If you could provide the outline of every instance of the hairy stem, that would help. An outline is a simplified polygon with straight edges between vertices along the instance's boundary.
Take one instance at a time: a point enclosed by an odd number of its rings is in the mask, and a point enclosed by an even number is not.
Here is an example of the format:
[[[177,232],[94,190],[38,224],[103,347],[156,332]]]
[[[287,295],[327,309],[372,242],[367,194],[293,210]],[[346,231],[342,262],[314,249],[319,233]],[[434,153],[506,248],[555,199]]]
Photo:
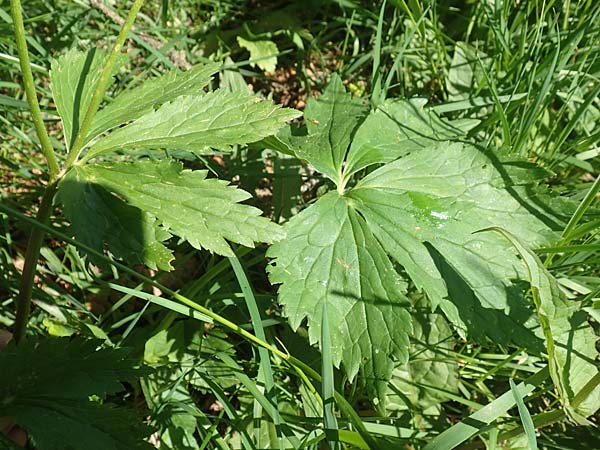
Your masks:
[[[34,227],[31,232],[28,242],[18,296],[16,300],[16,317],[14,327],[14,339],[17,344],[21,341],[25,334],[31,307],[31,300],[36,269],[41,247],[45,233],[43,229],[38,227]],[[46,189],[39,209],[35,219],[40,223],[47,224],[52,211],[52,204],[57,185],[54,181]]]
[[[144,0],[135,0],[123,25],[104,67],[93,95],[74,143],[68,153],[65,170],[68,170],[77,159],[82,148],[86,141],[87,135],[92,125],[93,120],[111,80],[112,71],[130,30],[141,7]]]
[[[26,40],[20,0],[11,0],[11,13],[13,21],[16,42],[27,100],[32,114],[34,126],[49,168],[50,183],[55,180],[60,170],[53,148],[51,144],[44,124],[39,105],[29,59]]]

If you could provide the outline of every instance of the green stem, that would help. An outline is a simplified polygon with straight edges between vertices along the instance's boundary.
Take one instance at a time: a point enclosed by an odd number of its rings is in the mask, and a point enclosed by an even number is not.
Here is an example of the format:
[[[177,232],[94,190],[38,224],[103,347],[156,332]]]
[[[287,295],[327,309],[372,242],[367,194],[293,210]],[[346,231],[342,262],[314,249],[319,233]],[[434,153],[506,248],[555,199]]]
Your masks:
[[[33,290],[34,280],[39,255],[45,232],[42,228],[34,227],[31,231],[27,246],[22,275],[20,282],[19,293],[16,300],[16,315],[14,327],[14,338],[17,345],[25,335],[31,306],[31,299]],[[46,189],[40,207],[36,216],[35,220],[46,225],[52,212],[52,204],[57,185],[53,181]]]
[[[305,363],[261,339],[220,315],[184,296],[164,286],[151,278],[137,272],[124,264],[109,259],[101,252],[71,238],[65,234],[44,223],[20,213],[7,205],[0,203],[0,211],[28,223],[41,230],[50,233],[66,242],[82,249],[86,252],[106,261],[118,269],[135,277],[142,281],[158,288],[166,294],[195,310],[202,313],[247,340],[270,351],[285,361],[303,377],[307,375],[318,383],[322,381],[320,374]],[[360,417],[344,396],[336,390],[334,396],[340,410],[349,420],[370,448],[374,450],[379,447],[366,428]]]
[[[123,25],[102,72],[81,125],[75,141],[67,156],[65,171],[69,169],[76,161],[83,146],[86,142],[87,135],[92,125],[95,115],[98,110],[111,79],[113,68],[120,54],[126,39],[144,0],[135,0]]]
[[[44,124],[39,105],[36,92],[28,53],[20,0],[11,0],[11,11],[14,27],[16,41],[25,90],[29,107],[32,113],[34,126],[41,145],[42,151],[47,161],[49,171],[50,183],[55,180],[60,170],[53,148],[51,144]]]

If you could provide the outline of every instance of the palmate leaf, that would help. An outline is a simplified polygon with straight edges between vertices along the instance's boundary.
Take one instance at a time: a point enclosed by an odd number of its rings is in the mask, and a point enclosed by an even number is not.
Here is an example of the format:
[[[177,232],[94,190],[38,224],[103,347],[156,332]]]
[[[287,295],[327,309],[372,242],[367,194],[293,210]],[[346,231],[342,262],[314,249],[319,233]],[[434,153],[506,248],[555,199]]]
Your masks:
[[[236,144],[244,144],[256,141],[274,133],[281,128],[284,122],[298,117],[301,113],[295,110],[274,106],[271,102],[262,100],[253,95],[240,92],[229,92],[225,90],[218,90],[202,96],[182,96],[141,117],[132,123],[111,133],[107,136],[98,140],[91,148],[84,159],[90,159],[117,149],[140,148],[166,148],[201,152],[207,147],[223,147]]]
[[[462,292],[471,299],[471,308],[509,314],[515,303],[515,279],[525,279],[524,269],[514,249],[500,235],[472,233],[489,226],[502,226],[534,246],[549,243],[555,236],[547,222],[552,212],[545,212],[531,200],[522,171],[503,166],[489,154],[471,144],[447,141],[464,133],[465,123],[446,123],[423,109],[419,102],[387,102],[361,122],[355,113],[346,129],[353,130],[354,141],[330,139],[331,147],[303,145],[313,136],[326,133],[331,123],[342,122],[349,116],[345,110],[328,106],[350,101],[335,80],[322,105],[307,108],[308,138],[287,139],[295,153],[321,170],[337,184],[337,191],[324,196],[285,225],[288,238],[272,246],[268,254],[274,260],[270,269],[271,282],[280,284],[279,297],[294,328],[307,318],[312,342],[320,340],[320,309],[325,302],[329,318],[336,317],[337,323],[331,325],[332,341],[337,343],[337,363],[342,362],[349,376],[354,376],[360,365],[374,394],[383,399],[383,383],[374,386],[369,379],[388,380],[396,359],[405,363],[408,349],[402,344],[412,327],[404,308],[400,277],[393,263],[400,265],[419,290],[425,292],[434,306],[439,305],[453,323],[465,331],[471,329],[473,316],[461,306]],[[514,321],[520,331],[513,333],[526,345],[539,347],[536,337],[523,322]],[[383,164],[349,188],[350,174],[374,164]],[[461,292],[443,278],[448,271],[452,271],[465,289]],[[496,322],[476,324],[485,336],[493,333]],[[315,121],[310,110],[322,114]],[[449,286],[457,296],[448,297]]]
[[[338,193],[329,193],[312,206],[292,218],[286,227],[288,232],[286,239],[269,248],[268,256],[276,257],[276,264],[269,269],[272,283],[280,283],[279,296],[292,327],[296,330],[304,318],[308,318],[310,343],[320,340],[323,303],[326,307],[331,333],[331,347],[333,363],[338,367],[342,360],[351,379],[360,369],[373,387],[382,392],[393,368],[392,357],[405,361],[408,355],[408,334],[411,330],[410,316],[405,307],[409,301],[404,297],[405,285],[397,275],[384,250],[359,214]]]
[[[89,401],[89,396],[95,395],[103,398],[108,394],[122,391],[123,387],[120,381],[134,379],[148,372],[135,368],[136,359],[130,357],[128,349],[97,349],[98,342],[82,339],[46,339],[39,342],[25,341],[17,347],[12,343],[0,353],[0,416],[8,415],[14,418],[17,424],[26,430],[39,450],[55,450],[84,448],[97,449],[149,449],[154,448],[142,439],[152,431],[143,425],[135,413],[126,410]]]
[[[228,185],[226,181],[206,178],[207,171],[197,171],[183,170],[181,163],[168,160],[157,161],[141,160],[136,162],[102,163],[75,167],[59,188],[59,198],[85,196],[89,198],[89,191],[104,200],[108,194],[111,202],[121,198],[137,211],[138,220],[128,220],[126,205],[112,212],[126,212],[108,222],[107,233],[110,228],[133,241],[131,248],[142,243],[143,250],[140,256],[147,264],[147,257],[158,266],[163,265],[168,258],[153,236],[160,240],[160,235],[168,232],[186,239],[193,246],[231,257],[233,253],[226,240],[252,247],[255,242],[272,242],[283,237],[282,228],[261,216],[261,210],[241,203],[251,197],[247,192]],[[71,222],[76,224],[73,231],[80,231],[84,237],[93,233],[96,228],[78,216],[82,211],[67,208],[66,212]],[[78,188],[87,192],[77,193]],[[156,224],[160,225],[160,229],[156,230]]]
[[[305,137],[293,137],[287,138],[295,153],[299,158],[308,160],[314,167],[336,183],[341,184],[342,165],[346,151],[358,126],[364,119],[368,112],[368,107],[358,100],[353,100],[345,91],[341,80],[336,74],[318,102],[309,102],[305,110],[306,124],[309,134]]]

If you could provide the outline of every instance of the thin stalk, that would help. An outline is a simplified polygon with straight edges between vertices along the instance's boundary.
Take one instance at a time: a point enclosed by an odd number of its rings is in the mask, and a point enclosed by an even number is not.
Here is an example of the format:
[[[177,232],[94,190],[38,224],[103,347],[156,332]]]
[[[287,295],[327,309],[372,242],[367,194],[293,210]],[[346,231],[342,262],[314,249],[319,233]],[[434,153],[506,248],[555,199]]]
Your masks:
[[[27,100],[32,114],[34,126],[41,145],[42,151],[46,159],[48,165],[50,182],[52,183],[56,178],[60,170],[54,151],[49,139],[42,117],[38,101],[29,58],[26,40],[20,0],[11,0],[11,13],[13,21],[16,42]]]
[[[77,159],[82,148],[95,116],[104,97],[105,92],[111,80],[111,76],[113,68],[119,56],[126,39],[144,0],[135,0],[123,25],[102,72],[95,90],[93,94],[75,141],[68,154],[66,162],[65,171],[69,169]]]
[[[31,307],[31,300],[36,269],[41,247],[45,233],[42,228],[35,227],[32,230],[28,241],[19,291],[16,301],[16,315],[14,327],[14,338],[17,345],[25,335]],[[52,212],[52,203],[57,186],[56,182],[52,182],[46,189],[39,209],[35,220],[46,225]]]
[[[137,272],[133,269],[121,263],[111,260],[102,253],[93,248],[81,243],[50,226],[33,218],[27,216],[0,202],[0,211],[18,219],[31,224],[35,227],[52,234],[68,243],[80,248],[86,252],[106,261],[118,269],[135,277],[142,281],[158,288],[166,294],[195,310],[204,314],[237,334],[248,341],[266,349],[283,360],[300,374],[310,377],[317,382],[323,382],[320,374],[305,363],[252,334],[233,322],[186,297],[170,289],[149,277]],[[374,450],[379,447],[366,428],[360,417],[344,396],[336,390],[334,393],[334,397],[341,411],[349,420],[370,448]]]

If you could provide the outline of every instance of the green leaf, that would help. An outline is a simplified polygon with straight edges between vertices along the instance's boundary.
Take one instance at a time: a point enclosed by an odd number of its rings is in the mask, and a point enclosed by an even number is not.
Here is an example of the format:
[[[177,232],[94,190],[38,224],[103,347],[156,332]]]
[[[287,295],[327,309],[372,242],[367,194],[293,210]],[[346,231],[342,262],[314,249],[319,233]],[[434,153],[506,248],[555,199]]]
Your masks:
[[[308,138],[289,139],[291,150],[337,183],[337,192],[327,194],[286,224],[287,239],[273,246],[267,254],[274,259],[269,276],[273,283],[281,283],[279,298],[294,329],[307,317],[312,343],[319,341],[321,322],[321,303],[326,302],[329,317],[337,321],[331,325],[334,354],[340,355],[334,363],[342,362],[351,379],[360,367],[373,393],[380,395],[391,374],[393,358],[405,363],[407,354],[406,335],[411,327],[408,313],[404,308],[402,278],[394,264],[398,264],[419,290],[425,292],[434,307],[440,306],[450,320],[463,332],[477,328],[483,336],[495,335],[499,324],[517,324],[514,330],[504,332],[505,341],[515,339],[529,348],[540,349],[539,341],[531,329],[537,324],[526,322],[533,312],[520,306],[518,300],[523,291],[514,282],[527,276],[515,249],[498,235],[473,233],[489,226],[501,226],[535,246],[545,245],[557,238],[553,230],[561,227],[560,205],[547,204],[542,197],[536,197],[521,167],[502,165],[494,155],[468,143],[447,141],[465,134],[461,124],[445,123],[417,102],[387,102],[361,123],[360,108],[352,109],[339,81],[334,80],[333,85],[315,104],[306,114]],[[372,164],[383,164],[348,189],[351,174]],[[323,139],[315,139],[320,122],[327,124]],[[493,317],[493,321],[477,323],[479,317]],[[454,280],[444,280],[452,272]]]
[[[11,409],[11,415],[20,426],[26,430],[34,442],[36,450],[72,450],[84,448],[91,450],[151,450],[155,448],[143,439],[152,433],[152,428],[142,425],[135,412],[105,404],[100,404],[85,400],[79,401],[61,400],[41,398],[29,402],[25,405],[17,405]]]
[[[585,311],[581,310],[579,304],[566,299],[556,280],[547,270],[537,255],[528,248],[522,241],[509,231],[497,227],[488,229],[497,232],[508,240],[517,250],[527,270],[527,277],[531,284],[532,293],[546,343],[549,362],[550,374],[568,416],[580,424],[590,424],[585,418],[595,413],[600,407],[600,383],[596,385],[573,405],[574,400],[594,377],[598,377],[599,371],[597,363],[596,336],[591,326],[587,323]]]
[[[136,120],[147,113],[152,112],[154,107],[175,99],[183,95],[201,95],[203,89],[211,79],[212,75],[218,71],[220,65],[216,63],[197,66],[186,72],[181,72],[175,69],[157,78],[145,81],[141,86],[121,93],[110,103],[95,115],[90,132],[83,143],[86,143],[102,133],[129,121]]]
[[[390,162],[413,151],[433,145],[437,142],[455,139],[465,135],[467,130],[471,127],[472,123],[452,122],[442,121],[436,114],[423,108],[426,102],[423,98],[403,102],[395,101],[386,101],[381,107],[370,114],[356,133],[346,159],[345,170],[345,176],[347,177],[370,165]]]
[[[286,239],[275,244],[268,250],[268,256],[277,258],[275,264],[268,269],[272,283],[280,283],[279,296],[293,329],[297,329],[304,318],[308,318],[310,342],[320,341],[322,312],[326,307],[329,323],[333,364],[338,366],[342,361],[351,380],[361,370],[374,394],[381,396],[393,369],[392,357],[405,362],[408,355],[408,335],[411,331],[410,317],[405,308],[407,301],[404,296],[405,286],[396,273],[384,250],[359,215],[344,197],[332,192],[321,198],[318,202],[291,219],[287,226],[288,234]]]
[[[82,339],[58,339],[50,338],[40,342],[28,341],[16,347],[12,341],[7,348],[0,352],[0,362],[3,369],[0,374],[0,405],[6,407],[21,398],[34,398],[38,394],[66,398],[86,398],[92,394],[102,396],[123,390],[120,379],[127,379],[140,374],[139,370],[134,368],[136,361],[130,358],[128,349],[97,349],[98,341]]]
[[[0,414],[14,417],[18,425],[25,429],[40,450],[55,450],[83,448],[100,449],[112,448],[121,450],[153,448],[142,439],[152,431],[142,425],[135,415],[126,410],[92,402],[88,398],[93,395],[101,397],[124,390],[120,380],[135,378],[147,372],[136,368],[136,359],[130,358],[128,349],[97,349],[98,342],[82,339],[51,339],[38,342],[32,340],[22,342],[18,347],[12,342],[0,354],[0,365],[3,369],[0,373]]]
[[[67,147],[71,146],[77,134],[100,76],[105,59],[106,53],[98,49],[93,49],[87,52],[82,52],[72,48],[67,53],[52,61],[50,74],[52,94],[59,114],[63,124],[63,130]]]
[[[529,450],[538,450],[537,441],[535,433],[535,428],[532,417],[523,400],[523,397],[520,393],[512,379],[509,379],[510,387],[517,405],[519,414],[528,442],[528,446]]]
[[[144,264],[153,269],[171,270],[172,252],[161,243],[172,235],[159,226],[154,215],[127,204],[94,181],[86,170],[79,167],[75,167],[61,180],[56,199],[64,205],[64,214],[71,224],[70,231],[77,240],[99,251],[103,251],[105,242],[114,255],[130,264]],[[93,263],[103,267],[106,263],[90,253],[88,256]]]
[[[161,449],[163,445],[174,450],[188,450],[201,448],[195,438],[196,428],[202,426],[202,412],[198,410],[193,398],[198,390],[204,391],[210,387],[204,379],[218,378],[220,387],[228,388],[239,384],[238,372],[232,369],[220,359],[223,355],[231,358],[234,354],[232,344],[227,341],[227,336],[217,336],[214,330],[206,336],[195,320],[176,321],[167,329],[160,330],[145,343],[144,360],[156,369],[144,381],[144,392],[149,405],[153,411],[153,421],[159,429]]]
[[[140,210],[142,218],[149,220],[144,214],[149,214],[156,219],[163,229],[186,240],[197,249],[203,248],[222,255],[232,257],[233,253],[226,240],[248,246],[253,248],[255,242],[272,242],[283,237],[282,228],[263,217],[259,217],[261,213],[259,209],[240,203],[251,197],[247,192],[228,185],[226,181],[206,178],[207,171],[197,171],[183,170],[181,163],[167,160],[158,161],[142,160],[137,162],[105,163],[89,165],[78,168],[73,176],[100,187],[124,200],[130,205]]]
[[[274,72],[277,64],[277,56],[279,53],[277,46],[273,41],[267,40],[261,40],[249,41],[238,35],[237,40],[239,46],[249,51],[252,66],[256,65],[263,70],[269,72]]]
[[[163,105],[155,111],[146,114],[127,126],[118,129],[97,141],[91,148],[85,158],[87,160],[118,149],[145,148],[166,148],[202,152],[207,147],[225,147],[230,145],[251,143],[272,134],[282,127],[286,121],[297,118],[301,113],[295,110],[278,107],[253,95],[239,92],[229,92],[225,90],[218,90],[202,96],[182,96]]]
[[[343,161],[349,145],[358,126],[364,119],[368,111],[368,107],[359,100],[354,100],[346,92],[339,76],[334,75],[329,85],[318,100],[309,99],[305,112],[305,120],[308,133],[307,137],[288,137],[289,143],[293,146],[297,157],[307,160],[319,171],[338,184],[342,182]]]
[[[436,250],[461,277],[486,308],[503,309],[507,307],[508,290],[514,279],[524,279],[522,267],[513,249],[498,236],[473,234],[477,230],[500,224],[534,245],[543,245],[556,237],[543,221],[531,214],[507,188],[504,179],[487,155],[472,145],[457,143],[442,143],[421,149],[376,170],[360,181],[347,195],[355,200],[357,207],[382,244],[396,261],[401,264],[418,287],[426,292],[436,307],[445,296],[445,285],[429,251],[429,246]]]
[[[455,45],[454,50],[454,54],[451,61],[446,82],[446,88],[449,94],[449,101],[455,101],[462,100],[470,97],[475,92],[477,92],[480,84],[485,78],[482,67],[487,67],[491,59],[487,55],[477,48],[473,47],[467,43],[459,41]]]
[[[525,397],[539,387],[548,376],[548,372],[547,368],[543,368],[516,386],[516,389],[506,392],[497,398],[481,408],[462,421],[455,424],[438,435],[425,446],[422,450],[446,450],[453,449],[473,436],[489,430],[488,425],[505,415],[515,404],[515,397],[513,393],[515,390],[520,397]]]

